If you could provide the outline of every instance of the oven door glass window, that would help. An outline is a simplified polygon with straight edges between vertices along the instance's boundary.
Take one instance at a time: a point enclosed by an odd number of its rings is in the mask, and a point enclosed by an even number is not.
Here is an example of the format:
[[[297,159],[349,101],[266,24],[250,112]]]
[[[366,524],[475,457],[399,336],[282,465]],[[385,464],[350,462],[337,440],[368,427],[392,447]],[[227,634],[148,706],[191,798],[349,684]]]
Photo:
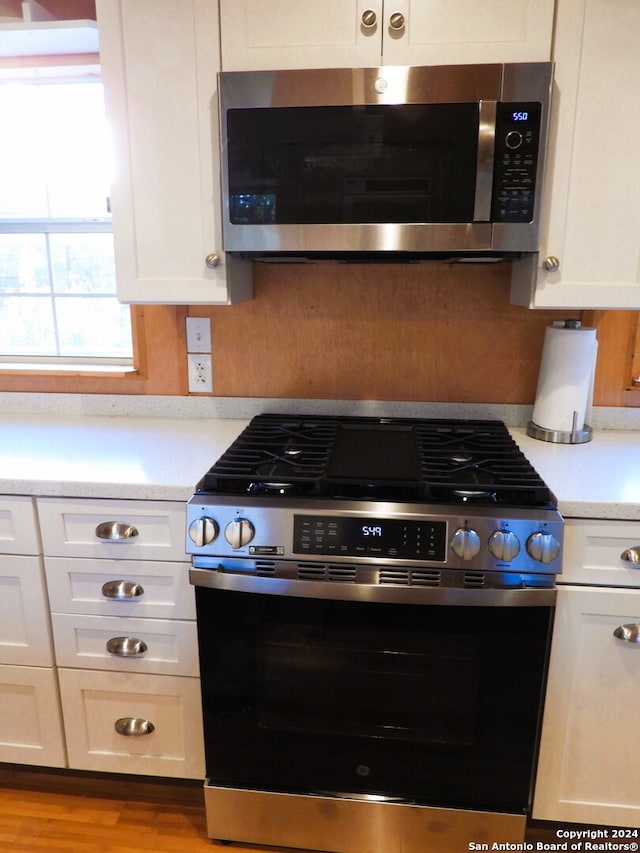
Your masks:
[[[473,221],[476,182],[479,112],[478,103],[422,105],[385,105],[251,109],[231,109],[226,113],[229,180],[229,214],[231,223],[241,225],[339,223],[461,223]]]
[[[208,779],[216,784],[302,793],[313,792],[384,796],[434,805],[520,812],[528,809],[552,608],[498,608],[414,606],[277,597],[197,588],[198,617]]]

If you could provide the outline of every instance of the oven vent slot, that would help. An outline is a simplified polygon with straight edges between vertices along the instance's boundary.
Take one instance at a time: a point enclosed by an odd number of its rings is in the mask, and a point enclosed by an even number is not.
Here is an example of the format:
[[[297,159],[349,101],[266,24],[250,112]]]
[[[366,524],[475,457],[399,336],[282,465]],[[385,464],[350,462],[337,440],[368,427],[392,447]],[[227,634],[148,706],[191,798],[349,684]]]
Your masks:
[[[409,585],[409,570],[403,569],[382,569],[379,573],[379,584],[391,584],[407,586]]]
[[[311,563],[299,563],[297,571],[298,580],[315,580],[337,582],[355,582],[357,571],[355,566],[330,565]]]
[[[418,586],[439,587],[441,582],[440,572],[437,570],[420,570],[398,569],[387,568],[380,571],[379,576],[379,584],[391,584],[405,586]]]
[[[412,585],[418,586],[439,587],[441,583],[441,578],[440,571],[436,570],[413,570],[411,573],[411,581]]]
[[[483,588],[485,585],[485,576],[484,572],[464,572],[463,588]]]
[[[260,576],[271,576],[275,575],[276,571],[276,564],[272,561],[259,560],[255,562],[255,566],[256,574]]]

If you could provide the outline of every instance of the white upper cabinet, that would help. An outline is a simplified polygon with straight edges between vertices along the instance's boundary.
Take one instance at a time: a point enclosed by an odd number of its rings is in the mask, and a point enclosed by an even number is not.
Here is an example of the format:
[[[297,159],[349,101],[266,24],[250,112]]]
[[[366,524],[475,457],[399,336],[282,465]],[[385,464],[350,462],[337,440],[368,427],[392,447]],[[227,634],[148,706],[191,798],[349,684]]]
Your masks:
[[[112,127],[115,158],[112,207],[118,293],[122,302],[176,304],[199,303],[222,304],[250,297],[250,263],[225,256],[222,250],[218,126],[216,73],[219,69],[219,29],[218,8],[216,0],[185,0],[178,5],[172,0],[97,0],[101,60],[107,112]]]
[[[220,0],[223,71],[293,68],[450,64],[516,61],[548,61],[550,57],[554,0],[487,0],[481,4],[471,0],[450,0],[446,3],[429,0],[407,0],[391,3],[385,0],[299,0]]]
[[[512,302],[539,308],[640,308],[640,165],[635,142],[640,136],[640,69],[638,47],[640,40],[640,4],[635,0],[558,0],[554,48],[555,84],[546,179],[546,208],[540,255],[513,264]]]

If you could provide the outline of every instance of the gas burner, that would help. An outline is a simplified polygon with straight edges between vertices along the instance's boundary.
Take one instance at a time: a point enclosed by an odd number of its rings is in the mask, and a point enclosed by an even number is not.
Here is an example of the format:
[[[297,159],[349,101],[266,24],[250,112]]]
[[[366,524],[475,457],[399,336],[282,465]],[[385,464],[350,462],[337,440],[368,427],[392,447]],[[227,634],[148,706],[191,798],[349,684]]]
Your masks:
[[[281,495],[290,494],[296,490],[296,484],[284,482],[253,482],[247,488],[247,493],[255,495]]]
[[[461,499],[463,503],[469,502],[473,503],[480,502],[497,502],[497,497],[495,492],[480,490],[476,490],[454,489],[452,493],[454,496]]]

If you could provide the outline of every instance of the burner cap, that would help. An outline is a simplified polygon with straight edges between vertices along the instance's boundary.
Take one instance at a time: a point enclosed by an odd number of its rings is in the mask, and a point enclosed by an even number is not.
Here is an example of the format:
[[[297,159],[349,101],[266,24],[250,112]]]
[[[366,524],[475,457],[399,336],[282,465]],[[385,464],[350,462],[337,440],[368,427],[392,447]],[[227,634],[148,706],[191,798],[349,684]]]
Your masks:
[[[496,500],[496,493],[491,491],[486,490],[454,489],[452,494],[457,497],[461,498],[463,502],[471,502],[486,499],[494,501]]]
[[[254,494],[285,494],[295,489],[296,488],[295,484],[286,482],[251,482],[247,488],[247,492]]]

